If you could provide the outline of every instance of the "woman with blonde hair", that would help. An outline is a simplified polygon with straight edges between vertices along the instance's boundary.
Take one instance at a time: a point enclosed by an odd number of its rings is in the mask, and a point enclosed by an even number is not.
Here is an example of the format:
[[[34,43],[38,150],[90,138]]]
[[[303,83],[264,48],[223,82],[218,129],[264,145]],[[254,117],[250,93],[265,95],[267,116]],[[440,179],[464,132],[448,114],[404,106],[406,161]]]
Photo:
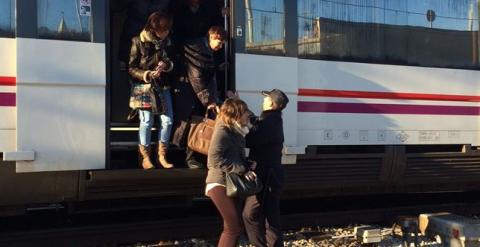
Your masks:
[[[257,175],[252,171],[256,168],[256,163],[247,160],[245,152],[245,136],[249,131],[247,125],[249,121],[250,112],[246,103],[239,99],[227,99],[222,106],[209,147],[207,164],[208,168],[208,174],[206,180],[206,195],[211,198],[217,208],[223,219],[223,231],[220,237],[218,245],[222,247],[236,246],[238,238],[242,232],[242,222],[239,210],[241,201],[226,196],[226,189],[225,174],[231,172],[243,175],[248,179],[254,179]]]

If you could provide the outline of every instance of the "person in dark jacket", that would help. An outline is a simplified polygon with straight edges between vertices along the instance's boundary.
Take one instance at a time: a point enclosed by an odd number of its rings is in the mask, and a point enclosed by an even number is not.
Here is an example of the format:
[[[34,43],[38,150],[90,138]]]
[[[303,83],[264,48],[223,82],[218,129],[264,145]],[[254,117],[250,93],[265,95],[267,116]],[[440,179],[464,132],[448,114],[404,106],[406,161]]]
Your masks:
[[[174,90],[175,120],[174,128],[175,130],[173,143],[180,146],[185,145],[186,129],[181,126],[188,122],[192,115],[196,115],[203,116],[207,110],[216,110],[218,98],[217,91],[216,74],[217,68],[215,64],[214,53],[222,48],[226,38],[226,34],[222,26],[214,26],[209,29],[207,37],[199,38],[187,41],[183,46],[182,59],[184,67],[177,66],[176,72],[178,74],[175,80]],[[200,168],[204,166],[197,160],[202,159],[202,155],[198,154],[187,148],[186,153],[187,153],[186,162],[189,168]]]
[[[150,103],[147,106],[137,110],[140,118],[139,135],[139,153],[141,164],[144,169],[150,169],[154,167],[150,159],[151,128],[154,122],[154,115],[159,115],[160,124],[158,142],[158,163],[165,168],[174,168],[166,159],[166,154],[170,139],[171,130],[173,121],[173,110],[169,84],[166,73],[172,71],[174,65],[169,56],[169,50],[172,45],[168,37],[172,23],[172,18],[159,12],[154,12],[148,19],[146,26],[139,36],[132,39],[132,44],[129,62],[129,74],[132,85],[151,85],[148,95],[141,95],[140,100]]]
[[[247,161],[245,151],[245,136],[249,130],[247,126],[249,119],[249,112],[246,103],[238,99],[227,99],[221,107],[220,112],[211,141],[208,152],[208,174],[206,180],[206,185],[205,194],[210,197],[220,213],[223,219],[224,228],[217,246],[224,247],[236,246],[238,238],[242,232],[241,216],[238,209],[241,201],[226,196],[226,173],[232,172],[241,175],[245,175],[248,179],[252,179],[256,176],[254,172],[248,170],[254,170],[257,164]]]
[[[284,180],[284,173],[281,163],[282,152],[284,140],[282,113],[288,102],[288,97],[280,90],[274,89],[268,92],[263,91],[264,98],[263,105],[263,111],[260,117],[255,122],[249,133],[246,137],[246,145],[250,149],[249,158],[257,162],[256,172],[264,185],[264,190],[260,193],[246,198],[244,209],[242,214],[246,231],[251,244],[255,246],[283,246],[282,232],[280,228],[280,196]]]
[[[131,45],[131,41],[133,37],[137,36],[142,30],[148,18],[152,13],[156,12],[160,12],[166,14],[170,12],[169,6],[170,4],[170,0],[123,0],[115,5],[120,7],[115,11],[122,11],[126,9],[127,13],[126,18],[124,22],[122,32],[120,38],[119,56],[119,60],[123,63],[128,63],[130,49]]]

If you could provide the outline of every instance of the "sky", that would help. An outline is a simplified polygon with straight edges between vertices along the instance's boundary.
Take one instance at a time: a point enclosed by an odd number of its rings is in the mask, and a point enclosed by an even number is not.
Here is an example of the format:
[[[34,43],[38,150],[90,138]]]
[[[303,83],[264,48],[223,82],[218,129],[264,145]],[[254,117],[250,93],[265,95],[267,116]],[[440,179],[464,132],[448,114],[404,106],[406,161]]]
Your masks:
[[[14,0],[0,0],[0,29],[5,30],[11,30],[12,28],[12,24],[14,16],[12,13],[13,13],[13,7],[12,2],[14,2]]]
[[[478,29],[478,0],[298,0],[298,17],[303,18],[314,18],[318,17],[329,18],[346,21],[370,23],[382,23],[396,25],[404,25],[426,27],[431,26],[424,14],[430,9],[434,10],[437,17],[431,25],[435,28],[459,30]],[[38,26],[45,26],[52,30],[57,30],[63,11],[66,24],[69,29],[80,31],[82,26],[84,31],[88,29],[89,18],[77,14],[76,4],[78,5],[80,0],[38,0]],[[250,0],[252,7],[256,26],[263,26],[274,31],[269,33],[257,33],[254,35],[269,39],[276,39],[283,34],[283,24],[284,0]],[[14,0],[0,0],[0,28],[9,29],[12,24],[12,9]],[[470,4],[474,5],[473,12],[469,13]],[[474,18],[473,22],[468,20],[469,15]]]
[[[342,20],[362,22],[377,22],[391,24],[429,27],[430,25],[426,18],[426,12],[430,9],[435,11],[437,17],[433,24],[439,28],[460,30],[467,29],[469,14],[469,6],[473,3],[473,19],[478,30],[478,0],[297,0],[298,4],[298,15],[303,16],[314,17],[318,16]],[[283,0],[250,0],[253,9],[283,12]]]
[[[68,28],[77,31],[87,31],[89,27],[89,17],[79,16],[75,4],[79,5],[79,0],[37,0],[38,12],[38,26],[41,27],[45,26],[52,30],[57,30],[63,13],[66,24]],[[14,19],[14,0],[0,0],[0,29],[11,29],[14,22],[13,17]]]
[[[89,26],[89,18],[84,16],[79,16],[78,12],[78,8],[80,0],[37,0],[38,16],[38,27],[46,26],[51,30],[57,30],[63,13],[64,19],[68,29],[73,30],[79,31],[83,30],[79,27],[82,27],[84,31],[88,30]]]
[[[431,9],[436,13],[436,17],[432,25],[435,28],[457,30],[467,30],[471,28],[478,31],[478,0],[299,0],[298,13],[299,16],[332,18],[333,19],[356,22],[373,23],[381,23],[395,25],[403,25],[425,27],[430,27],[430,23],[426,17],[426,12]],[[473,6],[471,14],[469,11],[471,4]],[[472,20],[469,22],[469,14]]]

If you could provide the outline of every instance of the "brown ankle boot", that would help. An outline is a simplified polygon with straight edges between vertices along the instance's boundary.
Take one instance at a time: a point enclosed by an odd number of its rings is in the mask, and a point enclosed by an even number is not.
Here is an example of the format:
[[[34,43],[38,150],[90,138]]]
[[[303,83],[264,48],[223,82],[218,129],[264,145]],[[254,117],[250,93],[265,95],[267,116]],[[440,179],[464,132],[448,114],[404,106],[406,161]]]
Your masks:
[[[147,147],[142,145],[138,145],[139,147],[139,163],[143,168],[144,169],[151,169],[155,168],[150,159],[151,147]]]
[[[166,159],[167,147],[165,144],[159,144],[158,147],[158,163],[164,168],[168,169],[173,168],[173,164],[169,163]]]

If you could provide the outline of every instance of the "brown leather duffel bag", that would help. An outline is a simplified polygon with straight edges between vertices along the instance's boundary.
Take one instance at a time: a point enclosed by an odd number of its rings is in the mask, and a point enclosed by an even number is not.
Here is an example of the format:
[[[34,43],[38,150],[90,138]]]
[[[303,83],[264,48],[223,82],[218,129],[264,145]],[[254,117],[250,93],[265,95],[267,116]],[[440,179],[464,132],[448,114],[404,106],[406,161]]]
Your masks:
[[[202,154],[207,155],[209,146],[213,133],[215,125],[215,120],[209,119],[208,116],[208,110],[204,117],[197,116],[193,116],[191,121],[187,144],[190,149],[194,151]]]

